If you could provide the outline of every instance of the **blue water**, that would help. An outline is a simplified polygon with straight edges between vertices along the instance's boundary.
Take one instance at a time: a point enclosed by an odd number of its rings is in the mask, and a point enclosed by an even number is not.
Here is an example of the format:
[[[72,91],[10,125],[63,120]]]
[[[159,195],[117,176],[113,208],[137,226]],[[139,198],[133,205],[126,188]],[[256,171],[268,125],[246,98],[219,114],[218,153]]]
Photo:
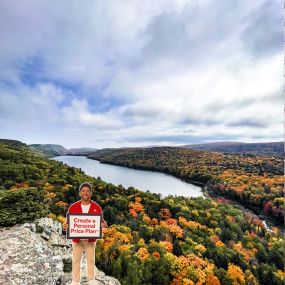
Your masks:
[[[203,196],[203,194],[200,187],[187,183],[175,177],[158,172],[141,170],[132,169],[120,166],[105,164],[96,160],[90,159],[84,156],[58,156],[53,159],[81,169],[87,174],[94,177],[99,177],[106,182],[117,185],[121,184],[123,187],[127,188],[131,186],[142,191],[146,191],[148,190],[153,193],[160,193],[164,197],[170,194],[179,196],[194,197]]]

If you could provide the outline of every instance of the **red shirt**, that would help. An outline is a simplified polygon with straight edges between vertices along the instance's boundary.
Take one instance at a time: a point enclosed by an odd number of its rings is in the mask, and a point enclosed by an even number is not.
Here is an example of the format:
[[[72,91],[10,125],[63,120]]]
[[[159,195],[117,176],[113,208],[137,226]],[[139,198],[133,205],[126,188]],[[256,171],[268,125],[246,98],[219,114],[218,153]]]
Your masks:
[[[101,224],[104,223],[105,223],[105,221],[103,217],[103,213],[101,208],[99,204],[98,204],[92,200],[90,200],[90,207],[88,213],[91,214],[100,214],[102,215]],[[68,210],[68,213],[75,214],[82,214],[81,200],[79,200],[71,205]],[[88,239],[88,242],[94,242],[98,239],[95,238],[93,239]],[[72,239],[73,242],[78,243],[80,242],[80,239]]]

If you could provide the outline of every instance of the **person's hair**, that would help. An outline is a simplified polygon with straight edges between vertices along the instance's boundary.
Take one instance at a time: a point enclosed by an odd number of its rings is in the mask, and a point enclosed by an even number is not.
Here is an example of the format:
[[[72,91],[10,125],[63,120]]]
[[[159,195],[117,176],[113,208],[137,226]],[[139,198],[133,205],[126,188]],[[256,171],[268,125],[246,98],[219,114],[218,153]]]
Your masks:
[[[88,187],[89,188],[91,193],[92,193],[92,188],[91,184],[90,184],[87,182],[83,182],[79,187],[79,194],[81,190],[83,187]]]

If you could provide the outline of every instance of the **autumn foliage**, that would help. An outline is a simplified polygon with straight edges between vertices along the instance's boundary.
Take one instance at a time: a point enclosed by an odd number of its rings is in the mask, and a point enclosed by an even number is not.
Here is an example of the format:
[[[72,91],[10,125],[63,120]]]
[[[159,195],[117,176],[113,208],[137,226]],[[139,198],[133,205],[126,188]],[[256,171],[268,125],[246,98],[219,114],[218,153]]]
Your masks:
[[[103,231],[103,239],[96,242],[96,267],[119,280],[122,285],[162,285],[166,284],[223,285],[239,284],[252,285],[280,285],[284,283],[284,239],[281,227],[269,225],[270,229],[266,228],[260,217],[231,204],[225,197],[237,199],[249,205],[255,205],[267,214],[277,218],[283,216],[283,190],[280,170],[281,164],[278,158],[250,157],[191,151],[177,148],[162,148],[142,150],[144,157],[142,165],[149,169],[156,169],[173,174],[188,181],[193,180],[208,183],[210,190],[219,195],[216,200],[202,197],[192,198],[178,197],[170,195],[164,198],[152,193],[139,191],[131,187],[127,189],[121,186],[116,186],[86,175],[82,170],[51,160],[46,159],[34,153],[25,144],[12,143],[0,143],[0,171],[1,189],[0,193],[1,213],[9,212],[14,206],[18,212],[7,222],[21,223],[32,217],[36,217],[34,213],[45,215],[64,223],[67,207],[78,199],[78,186],[84,181],[89,181],[93,186],[94,192],[92,198],[102,206],[104,218],[108,223],[109,227]],[[118,155],[121,163],[129,162],[129,166],[138,165],[138,158],[142,158],[140,152],[127,150],[122,156]],[[17,199],[25,201],[23,210]]]

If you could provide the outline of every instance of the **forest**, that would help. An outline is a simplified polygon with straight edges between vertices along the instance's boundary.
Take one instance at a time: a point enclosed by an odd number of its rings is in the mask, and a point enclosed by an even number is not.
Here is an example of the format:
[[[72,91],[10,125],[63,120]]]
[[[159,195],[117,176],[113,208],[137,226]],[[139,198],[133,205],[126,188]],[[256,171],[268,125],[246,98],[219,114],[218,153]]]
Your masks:
[[[256,143],[252,143],[230,142],[214,142],[216,143],[196,144],[183,146],[191,149],[196,150],[212,151],[225,153],[242,154],[258,155],[271,156],[275,156],[284,157],[284,142],[278,142]]]
[[[132,187],[126,189],[121,185],[114,185],[87,175],[80,169],[69,166],[61,162],[51,160],[36,152],[23,143],[11,140],[0,140],[0,226],[6,227],[32,220],[39,217],[48,216],[61,222],[65,221],[66,212],[70,204],[79,200],[78,187],[84,181],[91,183],[94,189],[92,199],[100,204],[109,227],[103,231],[103,239],[96,242],[96,264],[99,269],[116,278],[124,285],[150,285],[155,284],[194,285],[277,284],[284,284],[284,239],[279,228],[275,227],[268,232],[260,219],[227,203],[223,199],[197,198],[188,198],[170,195],[164,198],[160,195],[141,191]],[[176,150],[166,149],[151,150],[139,154],[132,151],[105,156],[105,161],[124,164],[129,167],[139,166],[146,162],[146,169],[157,169],[187,179],[205,183],[211,178],[211,186],[224,185],[225,196],[228,189],[243,189],[239,193],[249,193],[249,197],[245,195],[241,197],[250,203],[260,194],[259,201],[271,203],[272,207],[278,207],[282,211],[282,204],[280,199],[281,181],[280,161],[273,157],[266,161],[258,157],[234,157],[217,154],[211,157],[206,152],[195,152],[201,159],[187,155],[178,156]],[[180,150],[185,154],[190,150]],[[212,190],[222,192],[222,188]],[[257,180],[263,176],[263,181]]]
[[[175,147],[154,147],[151,148],[102,149],[87,156],[90,158],[100,160],[101,162],[125,166],[132,168],[144,169],[158,171],[172,175],[191,183],[198,183],[206,186],[209,193],[223,196],[237,201],[248,207],[273,218],[283,227],[285,214],[284,203],[284,183],[283,158],[275,156],[264,156],[237,154],[228,154],[216,152],[201,151]]]

